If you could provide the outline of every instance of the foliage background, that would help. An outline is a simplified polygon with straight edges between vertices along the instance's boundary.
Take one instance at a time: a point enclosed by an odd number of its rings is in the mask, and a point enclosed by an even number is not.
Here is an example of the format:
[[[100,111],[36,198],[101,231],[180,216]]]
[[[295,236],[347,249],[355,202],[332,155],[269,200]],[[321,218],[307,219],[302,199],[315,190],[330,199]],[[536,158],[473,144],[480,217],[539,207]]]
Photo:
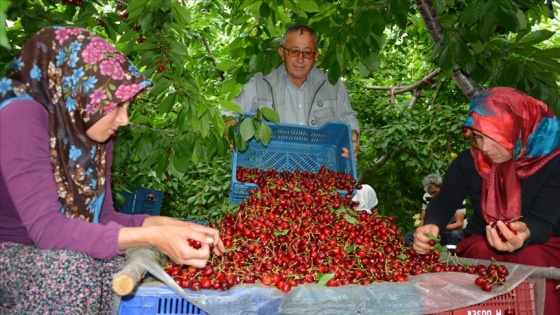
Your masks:
[[[53,25],[75,25],[89,29],[105,37],[133,60],[142,71],[155,82],[155,87],[131,109],[131,125],[120,130],[116,140],[113,173],[115,197],[122,190],[133,191],[142,186],[165,191],[163,214],[200,219],[218,219],[226,212],[237,209],[227,201],[230,176],[229,144],[223,139],[226,131],[221,109],[237,110],[230,101],[254,72],[267,72],[280,63],[276,50],[285,29],[295,23],[307,23],[320,34],[318,67],[328,70],[330,80],[343,79],[348,87],[353,106],[358,112],[362,130],[358,170],[362,182],[371,184],[378,193],[380,213],[395,215],[403,231],[412,228],[412,214],[420,210],[421,178],[431,172],[443,174],[456,154],[467,147],[458,127],[467,110],[469,98],[456,83],[454,74],[460,72],[482,87],[501,85],[516,87],[546,102],[560,114],[560,44],[558,20],[549,18],[552,13],[558,14],[559,1],[493,0],[378,1],[326,0],[200,0],[196,1],[154,0],[22,0],[16,1],[0,0],[0,69],[5,70],[22,43],[42,27]],[[421,13],[427,7],[433,14],[432,20],[426,20]],[[423,78],[434,70],[440,74],[430,79]]]

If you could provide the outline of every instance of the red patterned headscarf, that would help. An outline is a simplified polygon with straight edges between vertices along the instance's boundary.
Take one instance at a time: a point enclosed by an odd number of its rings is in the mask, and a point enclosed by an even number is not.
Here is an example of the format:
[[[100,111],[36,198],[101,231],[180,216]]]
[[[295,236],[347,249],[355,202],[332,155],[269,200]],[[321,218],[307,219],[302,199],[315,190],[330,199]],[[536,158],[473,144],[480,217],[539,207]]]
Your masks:
[[[521,215],[521,188],[519,180],[529,177],[554,157],[560,154],[560,120],[546,104],[515,89],[506,87],[496,87],[479,92],[471,102],[469,112],[463,124],[465,134],[468,138],[472,137],[471,129],[480,132],[498,143],[512,154],[512,159],[504,163],[494,164],[475,144],[471,149],[477,172],[482,178],[482,190],[481,203],[483,216],[488,224],[500,220],[511,220]]]
[[[73,27],[49,27],[38,32],[23,46],[19,54],[11,64],[6,76],[0,79],[0,109],[15,98],[31,98],[45,106],[49,113],[49,145],[54,174],[62,212],[68,217],[97,223],[105,195],[106,177],[106,144],[94,142],[86,136],[86,130],[111,111],[136,97],[153,83],[145,79],[138,70],[124,55],[102,38],[84,29]]]

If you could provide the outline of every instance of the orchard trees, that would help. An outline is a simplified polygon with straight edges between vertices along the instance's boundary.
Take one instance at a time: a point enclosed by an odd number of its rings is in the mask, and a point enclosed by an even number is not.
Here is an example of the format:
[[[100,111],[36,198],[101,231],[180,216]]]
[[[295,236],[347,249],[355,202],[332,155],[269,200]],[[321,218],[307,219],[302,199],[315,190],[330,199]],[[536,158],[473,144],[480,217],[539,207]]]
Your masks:
[[[276,50],[285,29],[295,23],[306,23],[316,29],[320,36],[317,66],[327,70],[331,81],[343,78],[349,87],[354,108],[358,110],[363,132],[361,139],[364,144],[358,164],[360,172],[372,178],[381,172],[401,185],[403,169],[419,178],[408,178],[415,186],[426,172],[443,171],[457,149],[459,135],[453,128],[476,88],[498,85],[513,86],[543,100],[560,112],[558,20],[549,20],[551,12],[557,13],[560,1],[494,0],[409,1],[405,0],[297,0],[201,0],[28,0],[14,1],[0,0],[0,69],[5,70],[19,47],[40,28],[51,25],[74,25],[87,28],[105,37],[131,58],[142,71],[156,83],[131,110],[131,126],[119,131],[115,148],[114,174],[117,190],[149,186],[169,192],[165,201],[182,199],[187,179],[201,169],[200,164],[219,156],[226,173],[228,169],[229,145],[225,139],[226,130],[221,109],[238,110],[230,101],[254,72],[268,72],[281,62]],[[417,200],[408,187],[395,187],[386,194],[398,189],[404,192],[384,199]],[[227,178],[215,184],[222,187]]]

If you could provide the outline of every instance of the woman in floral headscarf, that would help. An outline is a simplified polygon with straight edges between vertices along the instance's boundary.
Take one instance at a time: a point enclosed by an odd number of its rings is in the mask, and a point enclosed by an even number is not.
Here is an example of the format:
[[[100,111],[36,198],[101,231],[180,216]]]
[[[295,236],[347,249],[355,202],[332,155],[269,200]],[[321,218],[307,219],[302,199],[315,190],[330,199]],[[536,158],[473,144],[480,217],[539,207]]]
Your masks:
[[[112,296],[111,284],[112,274],[120,270],[123,262],[123,250],[141,246],[155,246],[177,262],[201,267],[206,264],[212,245],[216,254],[221,254],[224,248],[217,230],[169,218],[143,215],[129,215],[116,212],[113,207],[110,180],[110,170],[112,159],[112,136],[120,126],[128,125],[127,110],[130,102],[151,85],[125,56],[103,39],[83,29],[70,27],[54,27],[41,30],[23,46],[19,55],[11,65],[7,75],[0,80],[0,314],[46,313],[50,312],[84,314],[110,313]],[[186,239],[194,239],[204,244],[197,250],[187,245]]]
[[[481,92],[472,101],[468,115],[463,125],[464,135],[474,142],[472,148],[459,156],[450,166],[439,194],[428,206],[426,224],[415,231],[414,247],[420,254],[430,249],[426,233],[437,235],[438,230],[444,227],[452,213],[466,196],[470,197],[474,211],[464,232],[466,237],[457,245],[456,253],[460,256],[488,260],[493,258],[499,261],[546,267],[560,267],[560,120],[547,105],[515,89],[504,87],[494,87]],[[547,278],[545,314],[560,314],[560,290],[555,289],[559,282]]]

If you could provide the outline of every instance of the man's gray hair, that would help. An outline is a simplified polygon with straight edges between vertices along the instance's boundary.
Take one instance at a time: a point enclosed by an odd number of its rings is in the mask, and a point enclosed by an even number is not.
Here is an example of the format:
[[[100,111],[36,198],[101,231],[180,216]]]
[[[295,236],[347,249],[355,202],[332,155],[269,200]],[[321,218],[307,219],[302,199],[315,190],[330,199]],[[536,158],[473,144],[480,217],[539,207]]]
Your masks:
[[[315,45],[317,48],[318,44],[318,37],[316,31],[314,30],[310,27],[306,25],[295,25],[287,29],[283,36],[282,41],[282,47],[285,47],[286,41],[286,37],[290,34],[294,32],[299,31],[301,35],[305,32],[307,32],[312,35],[315,41]]]
[[[431,186],[434,186],[441,187],[442,183],[442,179],[439,175],[435,174],[428,174],[422,181],[422,183],[425,193],[426,191],[427,193]]]

